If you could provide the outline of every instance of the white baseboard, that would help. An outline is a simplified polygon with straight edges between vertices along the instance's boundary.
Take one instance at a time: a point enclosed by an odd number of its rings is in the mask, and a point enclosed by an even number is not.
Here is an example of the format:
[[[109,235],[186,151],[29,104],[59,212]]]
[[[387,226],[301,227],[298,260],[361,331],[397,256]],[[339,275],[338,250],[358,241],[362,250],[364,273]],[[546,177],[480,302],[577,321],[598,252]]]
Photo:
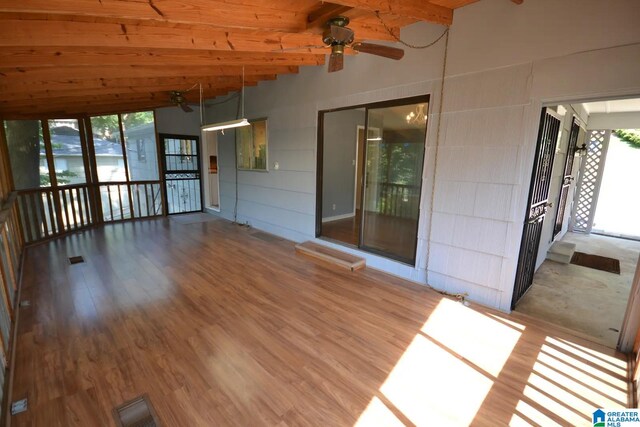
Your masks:
[[[347,213],[349,214],[345,214],[328,217],[322,219],[322,223],[330,222],[344,219],[351,218],[355,216],[355,213]]]

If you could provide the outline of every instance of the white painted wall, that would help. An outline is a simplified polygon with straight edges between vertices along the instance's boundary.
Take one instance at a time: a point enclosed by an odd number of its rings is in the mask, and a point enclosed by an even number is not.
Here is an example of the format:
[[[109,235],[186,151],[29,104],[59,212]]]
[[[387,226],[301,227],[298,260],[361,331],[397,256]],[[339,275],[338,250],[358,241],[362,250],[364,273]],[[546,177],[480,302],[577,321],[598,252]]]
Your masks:
[[[443,42],[425,50],[409,50],[400,63],[365,55],[347,58],[343,72],[329,74],[321,67],[302,69],[299,75],[285,76],[246,91],[247,117],[269,117],[269,162],[279,161],[280,169],[264,174],[240,171],[238,217],[258,228],[298,241],[314,238],[317,114],[319,110],[431,93],[417,262],[414,267],[367,255],[368,264],[421,283],[428,280],[432,286],[455,292],[469,292],[470,299],[505,310],[509,310],[525,210],[540,111],[543,103],[640,94],[640,9],[636,0],[568,0],[561,2],[553,0],[526,1],[521,6],[505,0],[483,0],[456,11],[450,39],[440,141],[436,141]],[[234,197],[233,140],[230,132],[220,140],[222,216],[231,217]],[[402,31],[402,37],[412,43],[426,43],[441,34],[443,28],[432,24],[415,24]],[[207,121],[227,120],[236,114],[232,102],[207,110]],[[434,173],[435,177],[432,236],[428,234]]]

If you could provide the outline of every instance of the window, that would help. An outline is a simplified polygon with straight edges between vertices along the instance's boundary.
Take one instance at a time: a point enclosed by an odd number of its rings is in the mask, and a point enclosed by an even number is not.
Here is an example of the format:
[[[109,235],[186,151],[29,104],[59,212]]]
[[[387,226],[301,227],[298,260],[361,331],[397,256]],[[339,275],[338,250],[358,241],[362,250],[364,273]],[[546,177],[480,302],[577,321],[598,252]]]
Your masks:
[[[250,126],[241,127],[236,129],[237,168],[243,170],[253,170],[268,171],[267,154],[267,119],[251,121]]]
[[[124,144],[126,149],[128,173],[130,181],[150,181],[159,179],[159,172],[157,158],[156,138],[154,116],[153,111],[147,111],[133,113],[121,114],[122,126],[124,133]]]
[[[72,119],[56,119],[48,121],[52,155],[57,184],[60,185],[69,185],[86,183],[86,178],[84,164],[84,158],[78,120]]]
[[[13,120],[9,121],[5,121],[5,126],[7,145],[15,189],[19,190],[50,186],[51,184],[41,122],[38,120]]]
[[[91,123],[93,134],[93,143],[98,175],[99,182],[113,182],[126,181],[126,172],[124,166],[124,161],[121,141],[120,140],[119,115],[109,115],[107,116],[99,116],[91,118]]]

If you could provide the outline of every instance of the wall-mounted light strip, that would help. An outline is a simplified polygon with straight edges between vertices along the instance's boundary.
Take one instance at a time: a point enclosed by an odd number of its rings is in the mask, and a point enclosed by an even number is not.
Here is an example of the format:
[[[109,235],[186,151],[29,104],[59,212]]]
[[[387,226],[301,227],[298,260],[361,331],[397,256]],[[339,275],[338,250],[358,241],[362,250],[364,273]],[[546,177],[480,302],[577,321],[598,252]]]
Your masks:
[[[243,119],[238,119],[229,121],[206,125],[201,127],[201,131],[214,131],[246,126],[250,125],[249,121],[245,118],[241,118]]]

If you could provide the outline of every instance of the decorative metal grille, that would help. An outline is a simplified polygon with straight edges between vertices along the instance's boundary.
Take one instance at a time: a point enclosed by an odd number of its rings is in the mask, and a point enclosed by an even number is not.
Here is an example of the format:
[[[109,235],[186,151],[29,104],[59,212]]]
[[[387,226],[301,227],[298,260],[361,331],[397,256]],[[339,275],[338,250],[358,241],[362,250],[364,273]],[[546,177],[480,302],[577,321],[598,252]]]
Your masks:
[[[573,221],[573,230],[587,233],[591,231],[602,175],[609,139],[610,131],[606,130],[592,130],[589,135],[589,139],[587,145],[587,153],[581,168],[580,180],[577,201]]]

